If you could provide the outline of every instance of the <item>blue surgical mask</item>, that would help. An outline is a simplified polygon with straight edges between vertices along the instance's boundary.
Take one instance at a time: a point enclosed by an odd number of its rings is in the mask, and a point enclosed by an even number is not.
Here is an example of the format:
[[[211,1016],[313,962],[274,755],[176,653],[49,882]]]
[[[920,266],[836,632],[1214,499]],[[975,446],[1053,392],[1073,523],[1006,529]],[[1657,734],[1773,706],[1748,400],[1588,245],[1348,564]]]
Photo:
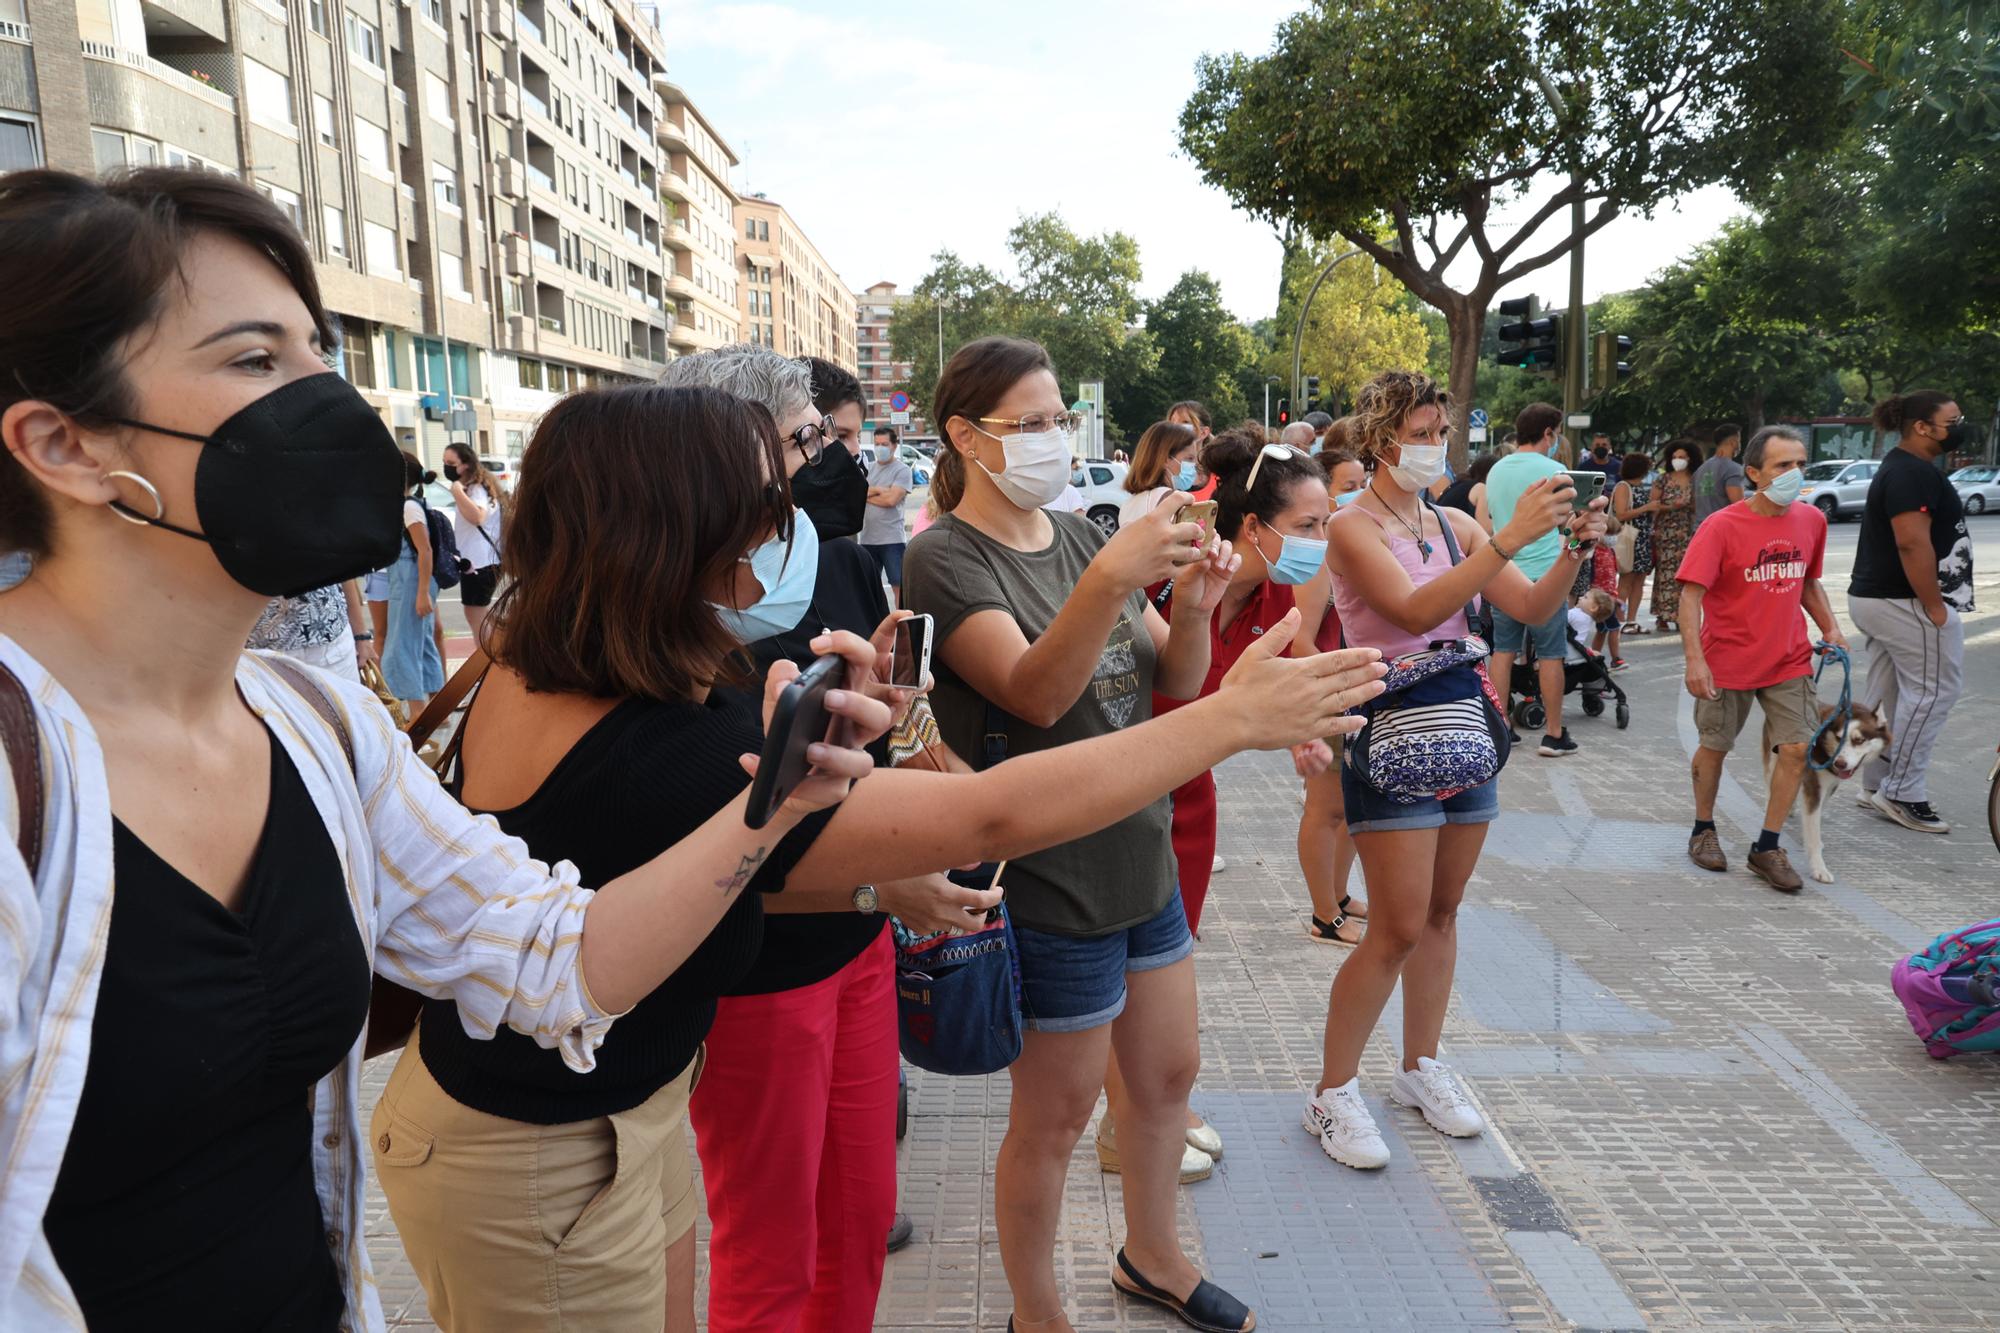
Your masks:
[[[1358,490],[1339,493],[1334,498],[1335,508],[1343,507],[1359,499],[1362,492]]]
[[[1284,535],[1278,557],[1274,560],[1265,556],[1270,579],[1279,585],[1293,586],[1303,584],[1315,577],[1324,564],[1328,543],[1323,540]],[[1257,547],[1259,555],[1264,555],[1261,545]]]
[[[1781,507],[1788,506],[1799,498],[1803,483],[1803,469],[1794,468],[1771,479],[1759,492],[1768,501]]]
[[[816,528],[804,512],[794,512],[793,537],[789,547],[782,537],[775,535],[742,560],[750,565],[763,593],[750,607],[738,609],[711,603],[724,627],[747,645],[788,632],[798,625],[813,601],[820,544]]]
[[[1179,465],[1173,480],[1174,489],[1185,492],[1191,491],[1195,488],[1197,477],[1197,471],[1195,463],[1191,461],[1183,461]]]

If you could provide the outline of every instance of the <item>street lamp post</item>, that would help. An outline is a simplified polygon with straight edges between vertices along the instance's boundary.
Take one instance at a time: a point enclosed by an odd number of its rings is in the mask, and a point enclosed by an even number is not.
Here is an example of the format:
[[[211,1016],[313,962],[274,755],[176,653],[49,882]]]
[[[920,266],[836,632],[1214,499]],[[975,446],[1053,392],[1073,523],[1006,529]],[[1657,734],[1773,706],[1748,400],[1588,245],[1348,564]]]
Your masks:
[[[1586,396],[1584,355],[1588,343],[1583,296],[1585,207],[1583,198],[1585,178],[1580,166],[1580,149],[1572,143],[1571,185],[1574,196],[1571,207],[1572,243],[1570,258],[1570,284],[1568,317],[1565,322],[1564,373],[1564,412],[1566,429],[1569,417],[1582,411]],[[1554,82],[1538,68],[1535,73],[1543,96],[1560,121],[1567,111]]]
[[[1295,330],[1294,349],[1291,383],[1291,396],[1294,403],[1301,403],[1303,395],[1301,374],[1302,366],[1302,344],[1303,332],[1311,306],[1322,284],[1339,264],[1360,254],[1360,250],[1356,248],[1342,253],[1327,264],[1316,277],[1301,306]]]
[[[1273,375],[1267,375],[1264,380],[1264,426],[1268,435],[1270,427],[1270,386],[1275,383],[1282,383],[1280,377]]]

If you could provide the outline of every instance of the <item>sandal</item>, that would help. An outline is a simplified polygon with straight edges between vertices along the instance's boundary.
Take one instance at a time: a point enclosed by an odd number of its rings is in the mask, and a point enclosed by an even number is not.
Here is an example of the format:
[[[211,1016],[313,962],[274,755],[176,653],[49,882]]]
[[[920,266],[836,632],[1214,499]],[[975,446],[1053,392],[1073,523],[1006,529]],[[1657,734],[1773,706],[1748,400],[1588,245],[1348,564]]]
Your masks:
[[[1343,947],[1354,948],[1360,943],[1359,938],[1349,939],[1339,935],[1340,928],[1351,921],[1359,923],[1360,919],[1352,917],[1343,911],[1336,914],[1331,922],[1323,921],[1315,916],[1310,917],[1309,937],[1317,942],[1339,945]]]
[[[1365,901],[1357,908],[1352,907],[1352,895],[1348,894],[1342,897],[1337,904],[1337,910],[1358,920],[1365,922],[1368,918],[1368,905]]]
[[[1247,1333],[1257,1327],[1254,1313],[1240,1301],[1206,1279],[1200,1280],[1188,1298],[1183,1301],[1151,1283],[1132,1266],[1121,1247],[1117,1255],[1117,1268],[1112,1275],[1112,1285],[1122,1294],[1149,1302],[1173,1313],[1185,1324],[1204,1333]],[[1119,1280],[1120,1271],[1133,1285],[1129,1286]]]

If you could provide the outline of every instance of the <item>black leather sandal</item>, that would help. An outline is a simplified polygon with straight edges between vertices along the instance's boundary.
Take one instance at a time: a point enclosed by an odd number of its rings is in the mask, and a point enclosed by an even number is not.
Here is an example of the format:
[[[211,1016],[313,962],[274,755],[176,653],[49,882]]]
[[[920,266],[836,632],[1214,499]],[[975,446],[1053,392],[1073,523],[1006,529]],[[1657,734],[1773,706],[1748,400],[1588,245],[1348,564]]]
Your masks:
[[[1338,933],[1341,927],[1350,921],[1365,923],[1365,919],[1348,915],[1346,909],[1351,901],[1351,894],[1339,900],[1337,914],[1330,923],[1313,916],[1308,916],[1311,923],[1310,937],[1317,942],[1333,944],[1349,948],[1357,947],[1359,941],[1342,938]]]
[[[1121,1247],[1111,1284],[1122,1294],[1146,1301],[1174,1313],[1183,1323],[1204,1333],[1247,1333],[1257,1327],[1254,1313],[1239,1300],[1206,1279],[1201,1280],[1185,1302],[1151,1283],[1132,1266]],[[1134,1285],[1128,1286],[1117,1278],[1120,1271]]]

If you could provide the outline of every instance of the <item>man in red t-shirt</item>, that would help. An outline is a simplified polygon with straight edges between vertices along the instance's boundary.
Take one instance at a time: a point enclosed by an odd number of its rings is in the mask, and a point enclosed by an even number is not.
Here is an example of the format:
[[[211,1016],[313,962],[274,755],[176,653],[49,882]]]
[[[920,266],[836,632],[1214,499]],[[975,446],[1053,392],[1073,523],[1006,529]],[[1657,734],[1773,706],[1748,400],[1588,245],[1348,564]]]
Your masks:
[[[1728,868],[1712,817],[1724,761],[1756,701],[1764,711],[1775,750],[1763,829],[1747,858],[1750,869],[1780,891],[1796,892],[1803,883],[1778,844],[1778,833],[1799,790],[1818,707],[1811,679],[1812,655],[1800,609],[1810,615],[1829,645],[1847,646],[1820,581],[1827,525],[1816,507],[1796,504],[1808,451],[1803,438],[1786,427],[1766,427],[1755,434],[1740,459],[1756,493],[1717,511],[1697,529],[1677,572],[1687,688],[1694,698],[1699,744],[1692,766],[1696,817],[1688,855],[1701,868],[1720,872]]]

